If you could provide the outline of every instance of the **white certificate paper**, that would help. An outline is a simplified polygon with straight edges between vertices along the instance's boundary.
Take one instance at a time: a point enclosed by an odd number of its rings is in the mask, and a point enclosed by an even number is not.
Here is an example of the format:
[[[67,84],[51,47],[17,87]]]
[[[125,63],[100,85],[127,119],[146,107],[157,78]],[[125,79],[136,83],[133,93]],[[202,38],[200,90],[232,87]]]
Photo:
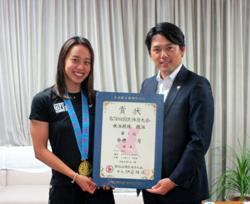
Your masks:
[[[120,102],[116,102],[104,101],[103,105],[102,135],[101,164],[100,177],[112,177],[128,179],[154,179],[155,147],[156,112],[156,103],[142,103]]]

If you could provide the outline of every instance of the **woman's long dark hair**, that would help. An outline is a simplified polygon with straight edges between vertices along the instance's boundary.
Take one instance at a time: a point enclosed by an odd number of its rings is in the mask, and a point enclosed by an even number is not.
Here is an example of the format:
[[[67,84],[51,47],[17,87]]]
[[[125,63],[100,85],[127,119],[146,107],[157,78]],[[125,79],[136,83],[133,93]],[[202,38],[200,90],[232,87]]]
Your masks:
[[[92,46],[88,40],[85,38],[76,36],[67,40],[63,45],[60,52],[58,60],[56,78],[56,83],[53,87],[53,91],[55,92],[57,96],[64,98],[68,98],[66,97],[65,88],[66,90],[65,76],[65,60],[67,55],[70,51],[73,46],[78,45],[82,45],[88,48],[90,52],[91,56],[91,68],[88,77],[81,83],[81,87],[87,95],[89,103],[89,105],[93,104],[95,99],[94,82],[93,70],[94,68],[94,52]]]

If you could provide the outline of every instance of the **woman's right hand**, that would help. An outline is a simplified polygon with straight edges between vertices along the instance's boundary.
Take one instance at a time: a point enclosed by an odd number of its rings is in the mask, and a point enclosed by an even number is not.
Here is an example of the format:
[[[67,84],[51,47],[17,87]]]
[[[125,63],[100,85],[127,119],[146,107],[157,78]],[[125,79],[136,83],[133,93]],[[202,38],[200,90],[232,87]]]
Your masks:
[[[67,176],[72,179],[75,175],[75,172],[71,169],[64,163],[55,155],[50,151],[47,149],[47,145],[49,136],[49,123],[35,120],[31,120],[31,132],[33,143],[36,158],[38,159],[55,170]],[[82,190],[90,193],[93,194],[96,188],[95,185],[90,178],[81,175],[77,175],[75,179],[75,180]]]
[[[92,183],[92,179],[88,177],[81,175],[78,174],[75,179],[76,183],[80,186],[83,191],[86,191],[90,193],[91,194],[93,194],[96,189],[96,185],[93,181]]]

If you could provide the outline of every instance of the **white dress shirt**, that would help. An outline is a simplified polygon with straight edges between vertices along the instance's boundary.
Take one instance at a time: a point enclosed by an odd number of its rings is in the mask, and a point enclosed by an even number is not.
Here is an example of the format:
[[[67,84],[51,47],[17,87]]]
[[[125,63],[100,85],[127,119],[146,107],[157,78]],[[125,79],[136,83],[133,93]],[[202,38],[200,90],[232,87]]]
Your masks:
[[[160,94],[164,94],[164,103],[166,99],[170,89],[172,85],[175,78],[180,70],[182,66],[182,65],[181,63],[177,69],[176,69],[168,76],[163,80],[162,79],[160,73],[160,71],[159,71],[157,76],[156,79],[158,82],[157,91],[156,93]]]

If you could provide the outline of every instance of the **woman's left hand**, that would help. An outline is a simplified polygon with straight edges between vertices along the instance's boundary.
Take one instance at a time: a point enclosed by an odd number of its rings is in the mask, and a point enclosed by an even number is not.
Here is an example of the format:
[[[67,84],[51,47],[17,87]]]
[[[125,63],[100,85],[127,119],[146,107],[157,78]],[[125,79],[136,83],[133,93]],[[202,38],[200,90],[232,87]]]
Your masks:
[[[102,190],[110,190],[111,187],[113,191],[115,188],[114,186],[110,187],[109,185],[101,187],[104,189]]]

